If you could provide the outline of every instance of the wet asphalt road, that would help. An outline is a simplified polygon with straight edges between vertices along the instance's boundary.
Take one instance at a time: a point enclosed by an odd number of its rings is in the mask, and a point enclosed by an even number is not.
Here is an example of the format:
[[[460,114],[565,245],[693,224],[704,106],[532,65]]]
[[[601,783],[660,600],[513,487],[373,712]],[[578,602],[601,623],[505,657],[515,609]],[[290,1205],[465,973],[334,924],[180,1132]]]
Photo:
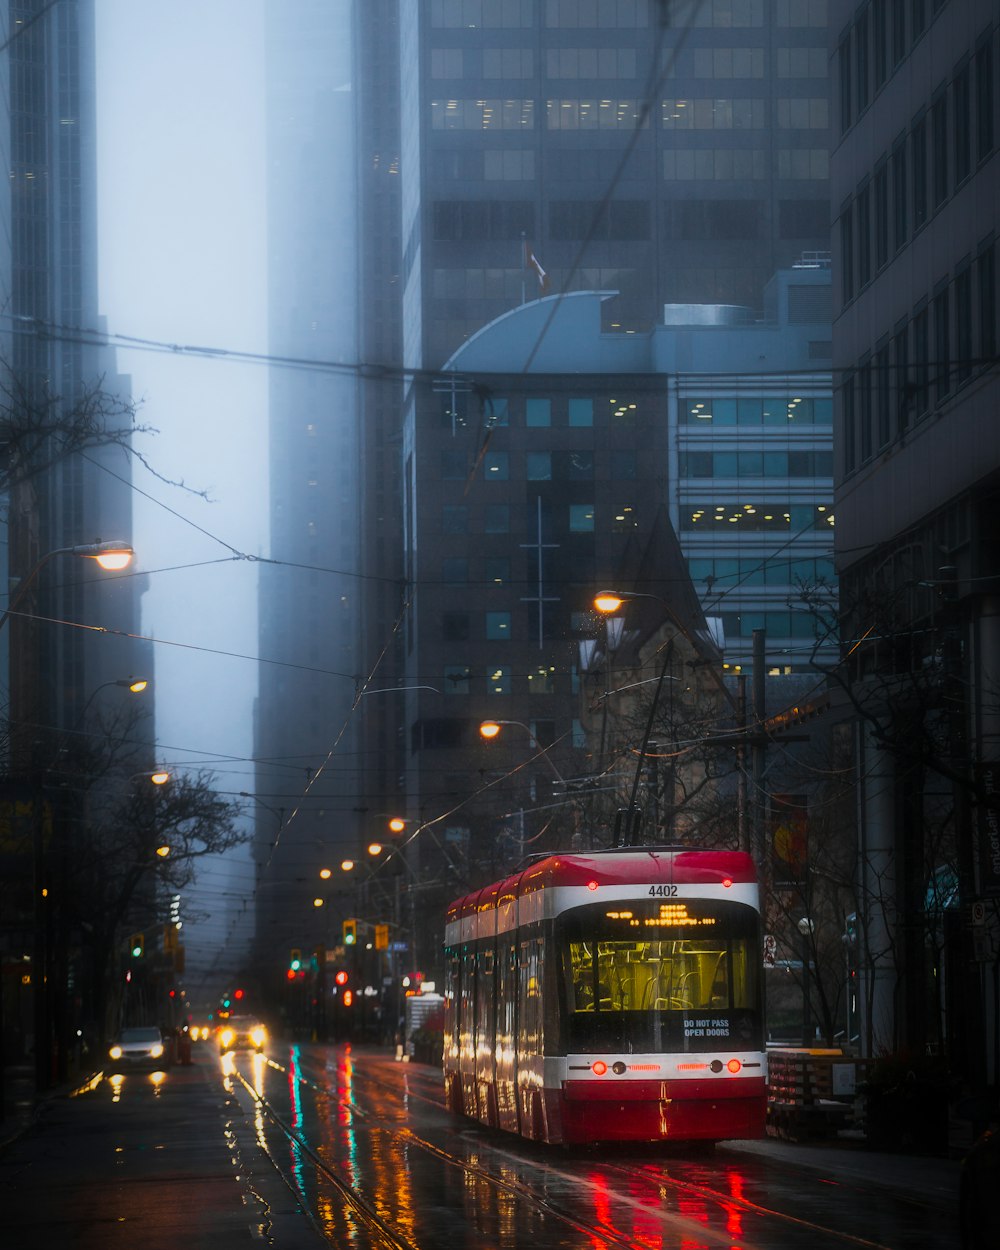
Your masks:
[[[4,1250],[119,1250],[222,1250],[267,1244],[277,1250],[314,1250],[318,1247],[441,1250],[604,1250],[605,1246],[657,1250],[831,1250],[847,1246],[892,1250],[952,1250],[957,1246],[957,1164],[943,1160],[908,1160],[847,1148],[763,1142],[722,1146],[712,1153],[594,1148],[566,1155],[455,1120],[443,1109],[440,1074],[420,1065],[398,1064],[382,1052],[323,1046],[276,1046],[267,1059],[242,1054],[222,1065],[210,1045],[199,1046],[194,1066],[173,1068],[160,1079],[138,1073],[50,1103],[33,1129],[0,1152]]]

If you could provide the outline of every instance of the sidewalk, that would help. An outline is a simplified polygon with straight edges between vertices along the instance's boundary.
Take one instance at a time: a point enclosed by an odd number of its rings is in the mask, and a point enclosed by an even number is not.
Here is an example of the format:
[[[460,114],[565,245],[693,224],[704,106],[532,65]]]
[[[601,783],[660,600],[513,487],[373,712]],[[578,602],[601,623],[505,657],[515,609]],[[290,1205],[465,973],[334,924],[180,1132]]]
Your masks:
[[[725,1142],[721,1148],[743,1154],[766,1156],[860,1185],[885,1188],[911,1196],[918,1193],[936,1205],[957,1209],[961,1160],[912,1154],[896,1154],[869,1150],[862,1140],[834,1139],[817,1142],[790,1142],[768,1137],[759,1141]]]

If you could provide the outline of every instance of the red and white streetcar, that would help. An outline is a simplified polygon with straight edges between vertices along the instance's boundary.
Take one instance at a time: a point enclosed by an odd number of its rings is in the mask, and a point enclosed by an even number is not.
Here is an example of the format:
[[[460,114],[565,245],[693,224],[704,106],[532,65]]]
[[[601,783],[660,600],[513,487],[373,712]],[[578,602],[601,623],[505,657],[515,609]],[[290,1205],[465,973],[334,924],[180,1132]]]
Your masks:
[[[539,858],[522,871],[454,902],[447,913],[444,1072],[448,1102],[453,1111],[529,1138],[563,1144],[598,1141],[717,1140],[764,1135],[766,1084],[760,920],[757,880],[751,856],[740,852],[677,848],[632,848]]]

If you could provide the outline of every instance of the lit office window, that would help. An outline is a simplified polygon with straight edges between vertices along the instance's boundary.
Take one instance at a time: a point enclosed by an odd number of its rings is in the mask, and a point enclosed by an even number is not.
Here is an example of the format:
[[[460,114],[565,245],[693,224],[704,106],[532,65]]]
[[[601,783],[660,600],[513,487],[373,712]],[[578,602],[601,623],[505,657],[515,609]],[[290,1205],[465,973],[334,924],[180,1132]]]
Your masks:
[[[571,532],[593,532],[595,527],[594,520],[594,504],[570,504],[569,509],[569,528]]]

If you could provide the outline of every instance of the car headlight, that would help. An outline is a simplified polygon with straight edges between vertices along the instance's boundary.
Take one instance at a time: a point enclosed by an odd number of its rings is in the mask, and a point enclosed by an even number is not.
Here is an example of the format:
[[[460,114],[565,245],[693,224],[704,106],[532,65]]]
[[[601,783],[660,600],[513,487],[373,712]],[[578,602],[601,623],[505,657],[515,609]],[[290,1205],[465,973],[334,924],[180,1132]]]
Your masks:
[[[267,1036],[266,1030],[263,1026],[259,1026],[252,1029],[250,1035],[251,1039],[255,1046],[262,1046],[265,1041]]]
[[[158,1058],[162,1056],[164,1052],[164,1048],[162,1044],[158,1043],[152,1046],[150,1053],[153,1058]]]
[[[109,1058],[116,1060],[120,1059],[122,1055],[122,1050],[119,1045],[115,1045],[110,1048],[109,1053]]]
[[[225,1028],[220,1035],[220,1042],[223,1047],[228,1047],[234,1039],[235,1034],[231,1028]]]

